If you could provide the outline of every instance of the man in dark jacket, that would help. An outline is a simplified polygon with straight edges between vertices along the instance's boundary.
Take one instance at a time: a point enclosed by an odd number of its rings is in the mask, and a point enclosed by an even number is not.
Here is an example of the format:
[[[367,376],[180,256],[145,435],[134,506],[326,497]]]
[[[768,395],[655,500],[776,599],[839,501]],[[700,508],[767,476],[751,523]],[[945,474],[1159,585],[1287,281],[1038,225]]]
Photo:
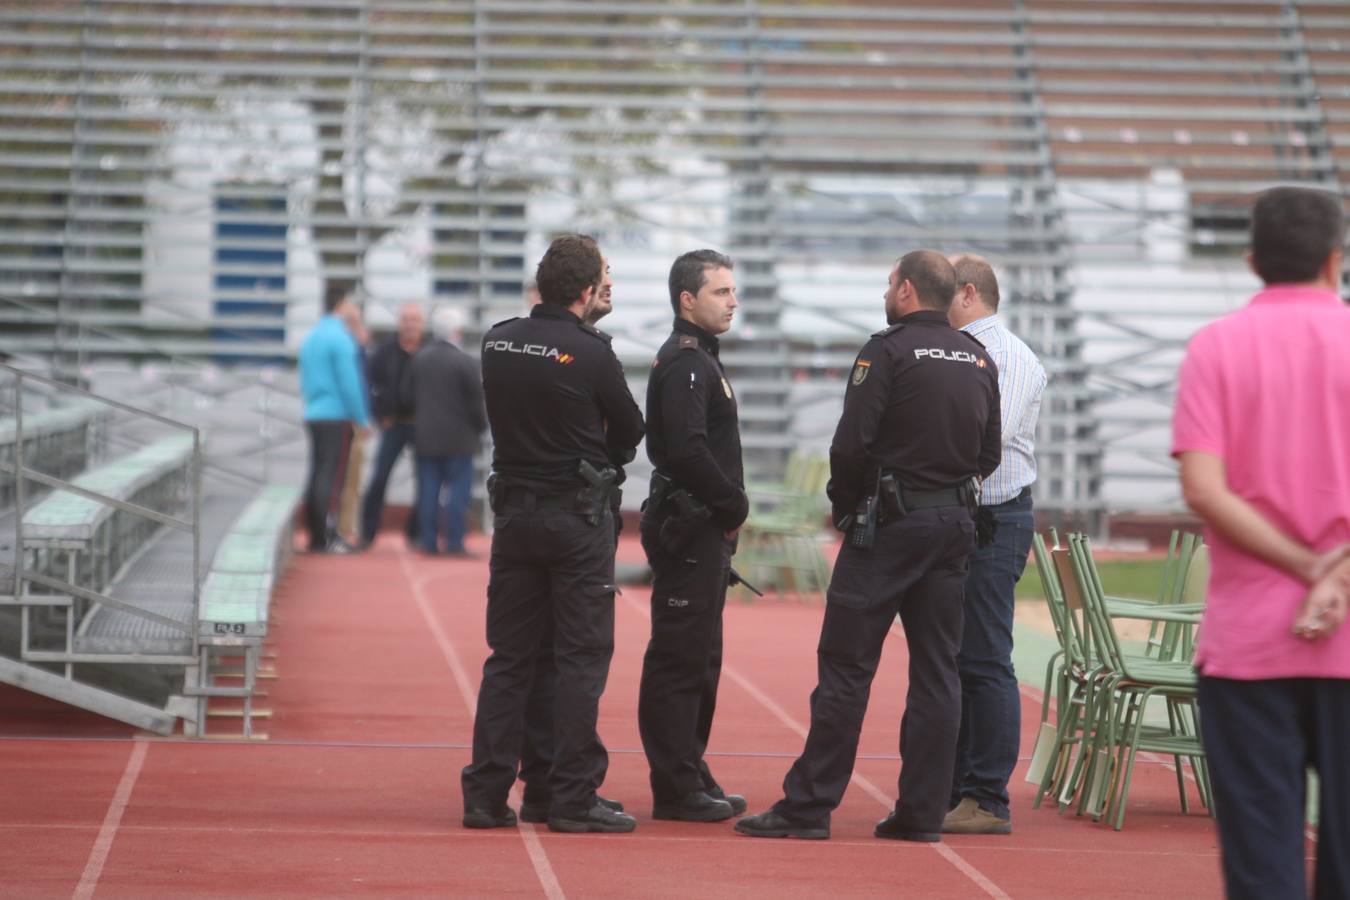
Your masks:
[[[369,360],[367,374],[372,418],[379,424],[381,435],[375,463],[362,505],[361,546],[369,546],[378,532],[384,509],[387,484],[393,469],[403,452],[413,441],[413,408],[401,399],[400,388],[412,359],[424,343],[425,318],[420,305],[409,302],[399,310],[397,334],[379,346]],[[405,532],[410,542],[415,542],[417,534],[415,507],[409,516]]]
[[[417,460],[418,488],[417,508],[421,548],[427,554],[436,554],[441,523],[445,526],[447,555],[468,556],[464,543],[467,512],[473,480],[473,458],[479,446],[479,437],[487,428],[482,386],[477,363],[455,345],[463,328],[459,311],[448,307],[437,311],[432,318],[433,340],[419,351],[412,361],[403,392],[414,410],[414,443]],[[448,487],[448,500],[442,497]]]

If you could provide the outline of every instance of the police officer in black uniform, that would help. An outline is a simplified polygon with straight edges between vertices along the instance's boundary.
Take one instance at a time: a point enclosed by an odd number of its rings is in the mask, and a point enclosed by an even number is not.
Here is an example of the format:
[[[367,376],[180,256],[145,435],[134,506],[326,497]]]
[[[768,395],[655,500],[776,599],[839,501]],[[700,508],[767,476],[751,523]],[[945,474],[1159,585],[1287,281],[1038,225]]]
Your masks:
[[[537,279],[542,300],[527,317],[495,325],[483,339],[482,358],[485,398],[494,444],[494,475],[488,488],[497,523],[491,550],[486,636],[492,652],[484,666],[474,727],[473,760],[461,773],[466,828],[515,825],[516,817],[506,802],[520,760],[525,713],[540,647],[551,629],[555,675],[553,748],[548,823],[551,830],[574,832],[627,832],[636,827],[633,819],[600,803],[595,793],[607,770],[607,754],[596,733],[597,711],[613,651],[615,543],[610,508],[615,471],[610,461],[631,459],[643,433],[643,421],[607,338],[581,321],[602,281],[605,262],[593,238],[572,234],[554,240],[538,266]]]
[[[547,823],[552,802],[548,778],[553,759],[553,721],[556,677],[551,626],[542,640],[536,661],[533,685],[526,705],[520,767],[518,776],[523,785],[523,795],[519,815],[521,821],[532,823]],[[586,325],[594,326],[612,311],[612,278],[607,264],[600,287],[582,318]],[[622,489],[611,492],[611,506],[616,544],[623,527],[621,512]],[[625,478],[623,463],[627,460],[610,455],[617,473],[615,485],[623,484]],[[621,813],[625,807],[618,801],[597,796],[598,802]],[[607,342],[613,339],[607,333],[596,330]]]
[[[885,638],[898,612],[910,654],[908,694],[900,731],[901,768],[898,801],[891,815],[876,826],[876,837],[938,842],[947,805],[960,717],[960,685],[956,659],[962,638],[964,581],[975,538],[976,479],[991,475],[1000,460],[1000,411],[996,367],[977,340],[950,327],[946,315],[957,285],[949,260],[932,251],[916,251],[903,256],[891,272],[885,298],[889,328],[873,335],[856,359],[831,450],[830,497],[836,522],[848,531],[830,583],[818,651],[818,685],[811,697],[811,726],[803,752],[784,779],[784,797],[767,812],[740,820],[735,830],[753,836],[827,839],[831,813],[841,800],[852,773],[862,721]]]
[[[718,335],[729,328],[737,305],[731,259],[712,250],[700,250],[682,255],[673,263],[668,288],[675,313],[674,331],[659,350],[648,381],[646,408],[648,423],[647,450],[655,471],[641,526],[641,540],[653,570],[651,606],[652,636],[644,658],[638,713],[640,735],[650,766],[655,818],[715,822],[745,810],[744,797],[726,794],[711,774],[704,758],[712,723],[722,660],[722,616],[736,534],[747,515],[736,401],[720,361]]]

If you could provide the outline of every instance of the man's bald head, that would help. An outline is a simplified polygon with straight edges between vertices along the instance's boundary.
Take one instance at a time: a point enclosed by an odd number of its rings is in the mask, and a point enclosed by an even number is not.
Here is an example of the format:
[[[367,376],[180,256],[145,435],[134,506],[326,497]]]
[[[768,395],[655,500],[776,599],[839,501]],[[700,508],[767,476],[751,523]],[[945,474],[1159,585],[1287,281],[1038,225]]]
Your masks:
[[[956,290],[956,275],[952,265],[945,256],[933,250],[917,250],[904,255],[899,261],[897,268],[897,277],[900,282],[908,281],[913,287],[918,305],[922,308],[947,313]]]
[[[397,328],[398,332],[398,340],[408,349],[414,348],[420,344],[425,327],[425,317],[421,305],[415,302],[407,302],[402,305],[399,311]]]

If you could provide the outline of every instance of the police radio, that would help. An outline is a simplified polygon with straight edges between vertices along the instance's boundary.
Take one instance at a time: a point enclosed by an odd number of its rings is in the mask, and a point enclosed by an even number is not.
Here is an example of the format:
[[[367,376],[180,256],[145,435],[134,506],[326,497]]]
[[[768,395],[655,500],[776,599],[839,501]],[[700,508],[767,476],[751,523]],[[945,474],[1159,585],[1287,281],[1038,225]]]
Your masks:
[[[872,490],[859,501],[848,535],[848,540],[851,545],[860,549],[868,549],[873,546],[876,534],[878,515],[878,505],[880,490],[881,472],[878,471],[877,480]]]
[[[877,520],[877,497],[875,493],[863,498],[860,502],[855,512],[848,536],[848,540],[851,545],[860,549],[868,549],[874,545]]]

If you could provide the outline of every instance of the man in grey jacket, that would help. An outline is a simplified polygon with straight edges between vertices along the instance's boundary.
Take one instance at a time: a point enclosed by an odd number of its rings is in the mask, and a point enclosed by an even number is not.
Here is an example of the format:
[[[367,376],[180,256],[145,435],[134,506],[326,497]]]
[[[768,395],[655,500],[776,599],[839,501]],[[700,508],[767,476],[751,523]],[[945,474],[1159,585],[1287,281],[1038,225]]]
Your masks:
[[[414,440],[418,478],[417,505],[421,549],[428,554],[437,554],[439,534],[445,534],[445,554],[456,556],[469,556],[464,543],[467,513],[473,480],[473,459],[487,425],[479,365],[456,345],[462,334],[462,315],[456,308],[444,307],[433,313],[431,320],[433,339],[417,352],[408,369],[407,379],[402,389],[414,411]]]

